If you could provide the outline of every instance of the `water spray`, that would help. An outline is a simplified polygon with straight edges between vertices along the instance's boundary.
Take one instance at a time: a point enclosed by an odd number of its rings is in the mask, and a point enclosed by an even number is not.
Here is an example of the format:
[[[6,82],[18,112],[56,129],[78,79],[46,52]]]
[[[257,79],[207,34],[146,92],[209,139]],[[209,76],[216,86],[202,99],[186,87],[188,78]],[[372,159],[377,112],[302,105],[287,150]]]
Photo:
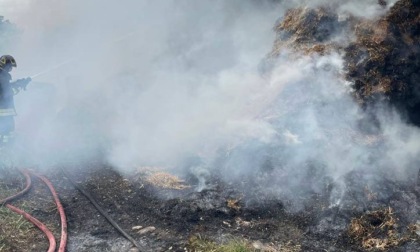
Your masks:
[[[45,74],[50,73],[50,72],[55,70],[76,60],[81,57],[75,57],[77,58],[72,58],[68,60],[62,62],[52,67],[30,76],[31,79],[33,79]],[[123,41],[126,40],[131,37],[137,33],[137,31],[133,31],[133,32],[128,33],[121,37],[111,41],[109,44],[109,45],[113,45],[115,44]]]
[[[72,59],[70,59],[65,61],[50,68],[46,70],[40,72],[29,77],[32,79],[33,79],[42,75],[46,74],[63,66],[64,65],[65,65],[75,60],[74,58]]]

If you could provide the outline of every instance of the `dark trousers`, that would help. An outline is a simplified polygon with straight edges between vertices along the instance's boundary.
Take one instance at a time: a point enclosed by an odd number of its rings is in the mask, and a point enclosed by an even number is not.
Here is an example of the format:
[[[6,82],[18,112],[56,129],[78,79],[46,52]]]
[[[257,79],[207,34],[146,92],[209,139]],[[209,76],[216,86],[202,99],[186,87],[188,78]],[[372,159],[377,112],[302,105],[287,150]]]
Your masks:
[[[9,135],[10,133],[14,131],[15,127],[14,118],[14,116],[0,116],[0,135]]]

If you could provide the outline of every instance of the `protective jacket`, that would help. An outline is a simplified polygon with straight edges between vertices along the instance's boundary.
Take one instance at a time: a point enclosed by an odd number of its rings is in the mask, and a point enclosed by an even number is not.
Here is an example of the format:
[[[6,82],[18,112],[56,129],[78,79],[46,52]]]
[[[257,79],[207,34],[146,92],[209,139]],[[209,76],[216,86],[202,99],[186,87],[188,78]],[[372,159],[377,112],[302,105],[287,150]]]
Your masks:
[[[15,83],[11,83],[11,75],[7,72],[0,70],[0,116],[16,116],[16,113],[14,103],[14,95],[18,93],[20,88],[16,87]]]

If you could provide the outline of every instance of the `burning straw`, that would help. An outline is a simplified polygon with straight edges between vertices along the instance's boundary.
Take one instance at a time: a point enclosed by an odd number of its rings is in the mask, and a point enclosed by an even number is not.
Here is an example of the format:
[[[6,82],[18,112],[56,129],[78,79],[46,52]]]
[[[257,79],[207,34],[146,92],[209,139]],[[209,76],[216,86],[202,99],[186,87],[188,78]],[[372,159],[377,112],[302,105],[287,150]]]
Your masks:
[[[165,168],[161,167],[142,166],[137,168],[136,173],[137,179],[138,179],[156,187],[165,189],[182,190],[186,189],[191,187],[183,180],[176,176],[165,171],[164,172]]]
[[[366,213],[359,218],[352,219],[347,233],[356,241],[361,243],[361,245],[364,249],[371,250],[375,249],[384,250],[401,245],[411,239],[413,231],[402,235],[398,232],[398,219],[394,215],[393,209],[389,207],[385,209]]]
[[[153,185],[159,187],[169,189],[181,190],[189,188],[191,186],[186,185],[184,181],[173,175],[165,172],[157,172],[153,174],[152,174],[147,178],[147,182],[148,182]]]

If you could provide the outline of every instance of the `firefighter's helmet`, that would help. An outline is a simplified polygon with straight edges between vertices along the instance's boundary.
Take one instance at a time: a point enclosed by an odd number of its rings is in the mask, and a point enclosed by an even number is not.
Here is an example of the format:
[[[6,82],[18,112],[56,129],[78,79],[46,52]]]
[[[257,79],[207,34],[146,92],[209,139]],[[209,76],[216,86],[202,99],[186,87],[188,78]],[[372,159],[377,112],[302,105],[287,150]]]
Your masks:
[[[10,55],[4,55],[0,57],[0,69],[4,69],[5,66],[9,64],[13,67],[17,67],[17,65],[15,59]]]

